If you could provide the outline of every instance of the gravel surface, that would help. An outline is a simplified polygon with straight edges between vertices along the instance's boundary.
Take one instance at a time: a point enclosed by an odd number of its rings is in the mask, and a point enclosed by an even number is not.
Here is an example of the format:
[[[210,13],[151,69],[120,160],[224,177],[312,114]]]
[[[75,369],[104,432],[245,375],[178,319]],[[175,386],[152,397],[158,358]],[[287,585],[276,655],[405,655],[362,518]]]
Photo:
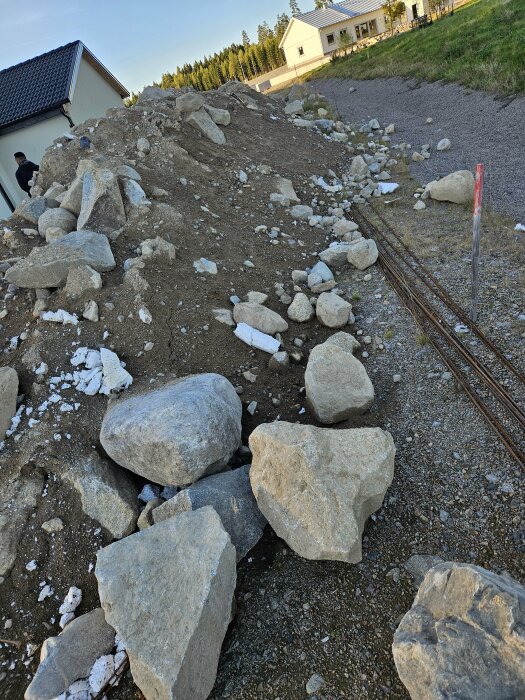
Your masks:
[[[486,168],[485,200],[493,210],[509,215],[519,222],[525,223],[525,180],[522,173],[522,163],[525,146],[524,116],[525,112],[525,98],[498,98],[485,93],[473,91],[456,84],[426,83],[397,78],[356,81],[337,79],[313,82],[312,86],[335,104],[343,118],[350,121],[377,118],[383,127],[392,122],[396,124],[396,132],[392,138],[394,143],[405,141],[411,144],[414,150],[419,150],[422,144],[431,144],[433,156],[427,161],[411,164],[412,175],[424,183],[459,169],[475,169],[476,163],[484,163]],[[453,145],[449,151],[435,153],[434,148],[442,138],[449,138]],[[434,120],[432,124],[425,123],[428,116]],[[349,88],[356,88],[355,92],[350,93]]]

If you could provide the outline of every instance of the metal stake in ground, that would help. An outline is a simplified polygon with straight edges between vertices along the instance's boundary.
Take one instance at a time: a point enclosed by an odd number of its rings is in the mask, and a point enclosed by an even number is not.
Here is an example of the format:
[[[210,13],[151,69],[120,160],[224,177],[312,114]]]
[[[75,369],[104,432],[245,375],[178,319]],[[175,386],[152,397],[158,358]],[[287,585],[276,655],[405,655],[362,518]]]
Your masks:
[[[479,272],[480,239],[481,223],[481,216],[483,192],[484,164],[478,164],[476,168],[474,203],[473,230],[472,261],[472,293],[471,320],[477,322],[478,306]]]

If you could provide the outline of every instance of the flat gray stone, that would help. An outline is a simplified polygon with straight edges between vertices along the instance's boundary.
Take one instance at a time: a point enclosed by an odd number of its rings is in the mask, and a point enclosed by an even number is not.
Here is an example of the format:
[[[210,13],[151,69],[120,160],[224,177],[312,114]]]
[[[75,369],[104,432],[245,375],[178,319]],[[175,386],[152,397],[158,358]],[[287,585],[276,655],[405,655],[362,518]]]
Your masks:
[[[77,224],[78,230],[87,229],[108,235],[124,226],[126,222],[126,216],[117,176],[108,169],[101,168],[87,170],[84,174],[83,179],[82,202]]]
[[[271,335],[288,330],[288,323],[279,314],[260,304],[252,302],[244,302],[235,305],[233,309],[233,317],[236,323],[245,323],[262,332]]]
[[[196,111],[192,111],[186,118],[186,122],[189,124],[202,134],[207,139],[218,145],[222,145],[226,144],[226,138],[223,132],[216,124],[206,110],[203,108]]]
[[[218,514],[236,549],[238,562],[252,549],[262,536],[266,520],[259,510],[251,489],[249,477],[250,465],[232,471],[207,477],[185,489],[153,511],[153,523],[158,523],[187,511],[193,511],[206,506],[212,506]]]
[[[46,639],[42,646],[39,666],[35,675],[24,695],[24,700],[54,700],[65,691],[75,681],[89,676],[92,667],[97,658],[110,652],[114,645],[116,631],[106,622],[103,610],[99,608],[72,620],[58,636]]]
[[[31,288],[51,288],[63,286],[66,282],[69,271],[82,265],[88,265],[99,272],[109,271],[115,267],[115,261],[107,237],[91,231],[77,231],[72,232],[52,243],[32,250],[28,257],[12,266],[5,274],[5,278],[9,283],[13,283],[20,287]]]
[[[108,455],[117,463],[155,483],[180,486],[188,485],[201,478],[222,470],[240,445],[242,405],[233,387],[227,379],[218,374],[201,374],[178,379],[158,389],[135,395],[127,394],[117,401],[111,402],[103,420],[100,436],[101,442]]]
[[[17,408],[18,384],[18,375],[15,369],[10,367],[0,367],[0,443],[5,437],[6,431],[10,428],[12,419],[15,416]]]
[[[56,202],[43,196],[40,196],[24,200],[17,206],[14,212],[14,216],[21,218],[25,221],[37,227],[40,216],[49,208],[57,206]]]
[[[232,601],[236,583],[236,558],[235,549],[216,512],[209,506],[190,512],[183,513],[108,546],[98,552],[96,570],[100,599],[109,623],[114,626],[127,651],[134,681],[148,700],[205,700],[211,692],[215,681],[220,650],[230,620]]]

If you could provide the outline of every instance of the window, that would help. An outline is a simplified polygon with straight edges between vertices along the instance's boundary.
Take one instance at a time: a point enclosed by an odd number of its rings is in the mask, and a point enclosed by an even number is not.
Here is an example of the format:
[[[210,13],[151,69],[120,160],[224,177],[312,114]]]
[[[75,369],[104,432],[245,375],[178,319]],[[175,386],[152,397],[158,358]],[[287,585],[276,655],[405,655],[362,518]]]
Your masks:
[[[304,54],[304,50],[303,46],[299,46],[298,49],[299,56],[303,56]]]
[[[372,19],[369,23],[370,33],[371,36],[377,35],[378,31],[377,27],[377,23],[376,19]]]
[[[369,27],[367,22],[355,26],[356,33],[357,39],[361,39],[365,38],[369,36]]]
[[[327,36],[327,42],[328,44],[332,44],[335,43],[335,38],[333,33],[328,35]]]
[[[340,37],[346,37],[347,35],[347,29],[344,29],[340,30]]]

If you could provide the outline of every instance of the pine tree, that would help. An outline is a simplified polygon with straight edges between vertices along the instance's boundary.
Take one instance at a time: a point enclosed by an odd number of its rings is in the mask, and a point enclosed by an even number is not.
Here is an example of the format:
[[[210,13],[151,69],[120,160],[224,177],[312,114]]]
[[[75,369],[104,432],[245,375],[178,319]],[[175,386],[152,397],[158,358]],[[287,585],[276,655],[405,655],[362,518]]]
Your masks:
[[[289,4],[291,13],[293,17],[296,17],[301,14],[301,11],[298,4],[298,0],[289,0]]]
[[[242,42],[244,47],[247,48],[249,45],[250,47],[251,42],[247,33],[246,30],[243,30],[242,35]]]

